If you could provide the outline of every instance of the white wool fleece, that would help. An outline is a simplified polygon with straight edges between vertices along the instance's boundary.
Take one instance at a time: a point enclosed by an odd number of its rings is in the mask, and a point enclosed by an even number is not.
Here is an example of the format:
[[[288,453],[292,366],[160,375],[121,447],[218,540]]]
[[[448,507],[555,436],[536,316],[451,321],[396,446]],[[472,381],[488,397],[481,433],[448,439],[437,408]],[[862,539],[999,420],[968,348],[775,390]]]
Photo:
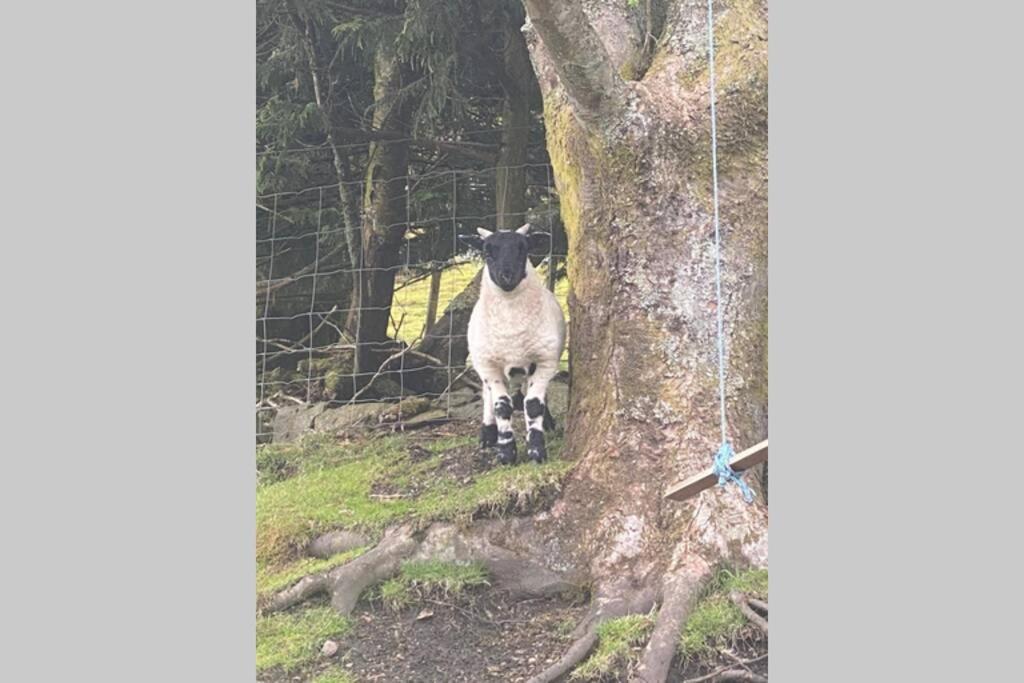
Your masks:
[[[468,327],[468,346],[473,366],[481,377],[499,375],[507,378],[509,369],[516,367],[526,369],[533,363],[555,374],[564,348],[566,325],[562,310],[553,293],[549,291],[531,263],[526,261],[526,276],[512,292],[504,292],[492,281],[485,265],[482,279],[480,296],[474,307]]]

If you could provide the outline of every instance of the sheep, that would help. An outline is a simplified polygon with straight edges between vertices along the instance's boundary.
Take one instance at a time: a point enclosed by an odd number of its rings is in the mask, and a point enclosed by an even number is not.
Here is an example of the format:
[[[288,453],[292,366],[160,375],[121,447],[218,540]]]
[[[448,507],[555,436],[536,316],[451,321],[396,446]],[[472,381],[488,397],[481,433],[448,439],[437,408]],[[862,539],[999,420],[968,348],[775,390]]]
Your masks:
[[[480,440],[482,447],[496,446],[499,464],[514,464],[517,458],[516,445],[511,423],[514,403],[509,394],[507,380],[521,375],[525,392],[523,404],[526,422],[528,459],[541,464],[547,457],[544,430],[554,428],[554,422],[545,404],[546,387],[557,373],[565,342],[566,326],[561,308],[552,292],[548,290],[528,259],[530,223],[513,230],[492,232],[480,227],[475,245],[483,254],[485,263],[479,298],[473,309],[468,326],[468,346],[472,364],[483,383],[483,415]]]

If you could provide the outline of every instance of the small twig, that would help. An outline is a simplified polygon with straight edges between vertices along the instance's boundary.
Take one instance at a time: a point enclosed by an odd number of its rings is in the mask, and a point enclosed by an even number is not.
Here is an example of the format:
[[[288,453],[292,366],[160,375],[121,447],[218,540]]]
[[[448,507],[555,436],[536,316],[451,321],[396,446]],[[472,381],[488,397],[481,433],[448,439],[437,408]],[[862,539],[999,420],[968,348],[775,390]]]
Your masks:
[[[714,679],[715,683],[768,683],[768,678],[748,670],[737,669],[733,669],[722,672],[719,676]]]
[[[295,343],[300,348],[286,346],[278,343],[272,339],[264,340],[269,344],[276,346],[282,350],[267,357],[267,361],[273,360],[279,356],[292,353],[307,352],[311,349],[301,347],[308,339],[312,344],[312,339],[316,333],[320,331],[328,321],[330,316],[337,311],[337,304],[323,316],[321,323],[309,333]]]
[[[299,405],[306,405],[306,402],[302,400],[292,396],[290,396],[279,391],[277,392],[267,399],[269,401],[272,399],[277,398],[289,400],[294,402]]]
[[[716,669],[709,673],[699,677],[686,679],[681,683],[699,683],[703,681],[707,681],[715,678],[721,674],[735,670],[731,668],[732,664]],[[769,654],[765,654],[755,658],[744,660],[739,660],[739,663],[745,666],[759,662],[767,658]]]

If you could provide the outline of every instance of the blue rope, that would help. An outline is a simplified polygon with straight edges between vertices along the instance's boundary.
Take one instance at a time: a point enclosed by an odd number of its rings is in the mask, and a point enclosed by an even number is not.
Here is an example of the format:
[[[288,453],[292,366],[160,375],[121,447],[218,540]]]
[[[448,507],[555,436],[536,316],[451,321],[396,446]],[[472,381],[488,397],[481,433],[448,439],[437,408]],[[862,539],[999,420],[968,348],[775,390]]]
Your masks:
[[[725,349],[721,284],[721,259],[717,162],[717,143],[713,18],[713,0],[708,0],[708,10],[707,14],[708,30],[710,109],[711,122],[714,219],[716,295],[719,389],[721,433],[721,445],[714,461],[714,471],[718,477],[718,486],[724,486],[730,481],[736,483],[740,488],[746,501],[752,502],[753,494],[749,487],[730,466],[729,462],[733,456],[733,449],[727,438],[727,428],[725,398]]]

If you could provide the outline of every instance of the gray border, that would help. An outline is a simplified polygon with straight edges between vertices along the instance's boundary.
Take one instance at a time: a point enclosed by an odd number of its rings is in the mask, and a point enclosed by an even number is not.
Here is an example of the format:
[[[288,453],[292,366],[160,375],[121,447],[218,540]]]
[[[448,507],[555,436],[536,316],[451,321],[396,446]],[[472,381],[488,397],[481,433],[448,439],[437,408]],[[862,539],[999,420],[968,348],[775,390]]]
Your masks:
[[[251,681],[255,679],[253,393],[254,169],[254,2],[146,4],[123,2],[21,4],[6,14],[0,67],[3,71],[4,173],[3,263],[4,459],[0,505],[4,586],[2,679],[24,681]]]
[[[771,672],[775,681],[999,680],[1018,667],[1004,660],[1018,627],[997,625],[1016,616],[1005,590],[1013,585],[1018,491],[1019,445],[1002,427],[1015,425],[1012,367],[1020,378],[1020,340],[994,328],[1019,315],[1019,251],[1011,247],[1008,227],[1020,227],[1019,195],[1020,109],[1008,101],[1019,88],[1019,22],[1008,18],[1012,5],[977,8],[930,2],[813,3],[772,0],[770,18],[770,156],[771,580]]]

